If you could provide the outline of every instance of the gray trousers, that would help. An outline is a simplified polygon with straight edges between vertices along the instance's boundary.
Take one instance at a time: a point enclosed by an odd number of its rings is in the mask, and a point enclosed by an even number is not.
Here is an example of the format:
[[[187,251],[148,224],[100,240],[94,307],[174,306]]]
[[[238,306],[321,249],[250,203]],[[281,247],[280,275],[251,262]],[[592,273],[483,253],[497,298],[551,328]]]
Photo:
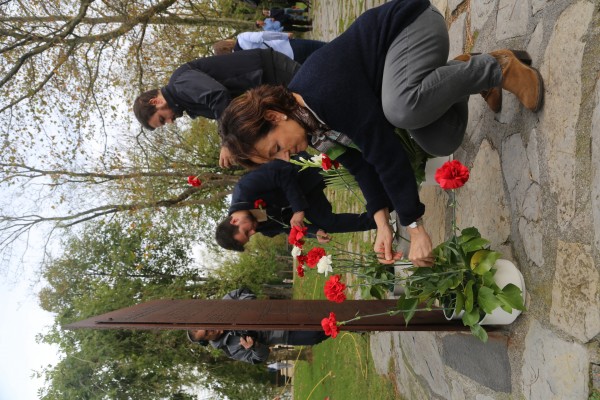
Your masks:
[[[459,147],[463,139],[468,119],[468,99],[470,95],[500,85],[502,81],[502,72],[497,60],[488,54],[473,56],[469,62],[448,61],[449,41],[445,20],[436,8],[431,6],[411,24],[400,33],[392,43],[386,55],[382,86],[382,104],[386,118],[395,126],[408,130],[412,137],[424,150],[433,155],[442,156],[449,155]]]

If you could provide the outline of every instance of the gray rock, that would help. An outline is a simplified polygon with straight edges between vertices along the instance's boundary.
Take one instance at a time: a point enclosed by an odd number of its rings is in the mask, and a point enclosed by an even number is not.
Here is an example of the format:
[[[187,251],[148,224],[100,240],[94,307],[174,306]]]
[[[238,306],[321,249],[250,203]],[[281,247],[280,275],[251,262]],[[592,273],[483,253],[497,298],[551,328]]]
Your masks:
[[[380,375],[386,375],[389,373],[390,361],[393,355],[391,347],[393,342],[392,336],[394,332],[378,332],[370,335],[370,341],[369,339],[371,355],[376,372]]]
[[[432,0],[431,3],[443,14],[441,15],[446,15],[446,12],[448,8],[448,0]]]
[[[502,167],[508,191],[511,200],[512,210],[521,211],[526,192],[531,185],[529,166],[529,162],[527,158],[527,153],[520,135],[512,135],[503,141],[502,146]]]
[[[519,234],[528,257],[528,258],[538,266],[544,266],[543,247],[543,241],[544,237],[540,230],[542,226],[540,223],[534,222],[524,218],[519,218]]]
[[[585,43],[581,40],[591,21],[594,7],[591,2],[578,2],[568,7],[559,18],[553,30],[540,71],[544,77],[546,86],[553,89],[546,91],[544,110],[539,129],[547,138],[547,158],[553,161],[547,164],[551,181],[549,188],[557,198],[558,226],[563,227],[574,217],[576,194],[574,185],[575,175],[576,126],[579,116],[579,106],[581,102],[581,76],[580,71]]]
[[[533,15],[534,15],[539,11],[545,7],[549,0],[531,0],[531,10]]]
[[[409,333],[401,332],[393,334],[394,344],[392,348],[395,355],[394,361],[396,386],[402,397],[409,399],[426,399],[431,398],[431,391],[425,381],[419,375],[416,371],[421,368],[413,368],[413,362],[420,363],[412,357],[405,356],[403,352],[404,345],[399,344],[407,342],[400,338],[404,336],[414,336]],[[439,354],[435,351],[431,353],[428,347],[422,348],[417,344],[414,346],[419,350],[426,350],[420,358],[428,358],[432,355],[434,359],[439,359]],[[406,346],[410,346],[409,342]],[[437,375],[441,377],[444,375]]]
[[[492,248],[503,253],[503,258],[512,259],[511,249],[504,244],[510,236],[510,214],[508,205],[504,195],[502,177],[499,157],[488,141],[484,140],[481,145],[471,168],[470,178],[466,185],[457,190],[458,209],[457,214],[457,222],[460,229],[474,226],[479,229],[482,236],[490,240]]]
[[[473,32],[481,30],[491,15],[495,8],[497,0],[471,0],[471,29]]]
[[[523,355],[522,376],[522,394],[524,398],[531,400],[565,399],[576,400],[584,400],[588,398],[589,391],[588,386],[589,379],[588,374],[589,357],[584,347],[578,344],[562,340],[551,331],[544,328],[538,321],[532,320],[525,341],[525,350]]]
[[[440,356],[440,351],[434,334],[429,332],[401,332],[399,335],[401,352],[404,360],[404,363],[410,365],[415,376],[424,381],[432,392],[443,398],[450,398],[450,389],[445,380],[444,365]],[[415,397],[406,396],[410,399]]]
[[[589,341],[600,332],[600,273],[594,262],[591,250],[591,246],[578,243],[569,243],[558,241],[555,273],[552,294],[552,306],[550,312],[550,322],[557,327],[584,342]]]
[[[454,21],[450,27],[449,32],[450,39],[449,60],[459,55],[464,53],[465,35],[465,29],[466,13],[463,13]]]
[[[591,156],[592,164],[592,174],[591,197],[593,218],[594,236],[594,240],[596,249],[600,249],[600,86],[597,82],[595,99],[596,103],[593,115],[592,124],[592,135],[591,142],[592,152]]]
[[[498,41],[502,40],[522,36],[526,34],[529,17],[529,11],[528,2],[520,0],[500,0],[498,7],[498,11],[496,23],[496,37]]]
[[[446,365],[477,382],[496,391],[507,392],[511,392],[511,370],[507,350],[507,337],[496,335],[490,335],[488,342],[484,343],[470,334],[453,334],[442,337],[443,353],[443,360]]]
[[[459,5],[464,1],[462,0],[448,0],[447,3],[448,10],[451,12],[454,12],[458,6]]]

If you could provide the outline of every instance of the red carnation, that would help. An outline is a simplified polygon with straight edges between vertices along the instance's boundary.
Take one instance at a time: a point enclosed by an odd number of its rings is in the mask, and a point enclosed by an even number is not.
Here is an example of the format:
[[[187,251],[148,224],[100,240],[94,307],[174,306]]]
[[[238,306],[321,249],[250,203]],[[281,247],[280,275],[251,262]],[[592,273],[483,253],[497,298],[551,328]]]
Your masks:
[[[187,179],[188,183],[189,184],[194,187],[200,187],[202,183],[202,181],[196,176],[189,175]]]
[[[307,257],[307,265],[311,268],[315,268],[321,258],[326,255],[326,253],[324,249],[320,247],[315,247],[308,252]]]
[[[332,163],[333,163],[333,167],[337,169],[340,168],[340,164],[339,161],[335,160],[333,160]]]
[[[322,154],[322,166],[323,170],[328,170],[332,168],[332,161],[328,155],[326,154]]]
[[[328,300],[338,303],[341,303],[346,300],[346,296],[344,292],[346,288],[346,285],[340,281],[340,275],[332,275],[326,283],[325,282],[324,292]]]
[[[307,256],[303,255],[300,255],[296,257],[298,264],[303,266],[307,261]]]
[[[435,172],[435,179],[442,189],[446,190],[460,188],[466,183],[469,178],[469,169],[457,160],[453,160],[445,163]]]
[[[304,237],[308,228],[306,227],[301,227],[295,226],[291,228],[290,233],[288,239],[288,243],[290,244],[301,248],[304,243],[304,240],[302,240]]]
[[[262,209],[266,208],[267,204],[266,203],[263,199],[256,199],[254,203],[254,208],[257,209]]]
[[[297,267],[297,273],[299,277],[304,277],[304,271],[303,264],[298,264]]]
[[[327,336],[332,336],[330,337],[335,338],[339,332],[339,328],[337,325],[336,317],[334,313],[330,311],[330,314],[328,318],[326,318],[322,319],[321,324],[324,331]]]

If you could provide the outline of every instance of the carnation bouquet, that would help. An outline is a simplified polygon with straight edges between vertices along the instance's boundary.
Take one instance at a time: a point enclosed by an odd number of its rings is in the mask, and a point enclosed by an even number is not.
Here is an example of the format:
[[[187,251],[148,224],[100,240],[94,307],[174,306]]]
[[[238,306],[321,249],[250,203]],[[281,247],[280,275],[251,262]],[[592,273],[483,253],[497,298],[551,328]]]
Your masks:
[[[334,248],[329,254],[319,246],[305,252],[304,231],[294,227],[290,233],[289,242],[294,246],[292,253],[297,263],[297,274],[302,277],[307,270],[315,269],[318,273],[331,274],[324,287],[325,296],[332,302],[345,302],[347,288],[351,286],[360,287],[361,297],[385,298],[390,289],[399,282],[404,286],[404,292],[399,298],[397,306],[385,314],[392,315],[402,313],[408,325],[416,312],[442,309],[449,319],[451,315],[460,318],[476,337],[487,342],[487,333],[481,325],[482,319],[500,309],[505,313],[517,315],[525,309],[523,299],[524,285],[518,286],[512,283],[500,285],[495,280],[500,253],[490,249],[490,241],[482,237],[475,227],[460,230],[456,224],[456,206],[455,191],[466,183],[469,177],[469,170],[456,159],[446,163],[436,171],[435,179],[443,189],[449,193],[452,212],[452,233],[449,239],[437,246],[433,251],[435,261],[432,267],[414,267],[406,260],[400,260],[395,263],[407,266],[408,274],[401,277],[397,276],[385,266],[378,263],[376,254],[355,254]],[[349,321],[338,321],[332,312],[321,324],[328,335],[335,337],[339,327],[357,319],[370,317],[359,315]],[[347,273],[357,277],[356,284],[348,285],[342,282]]]

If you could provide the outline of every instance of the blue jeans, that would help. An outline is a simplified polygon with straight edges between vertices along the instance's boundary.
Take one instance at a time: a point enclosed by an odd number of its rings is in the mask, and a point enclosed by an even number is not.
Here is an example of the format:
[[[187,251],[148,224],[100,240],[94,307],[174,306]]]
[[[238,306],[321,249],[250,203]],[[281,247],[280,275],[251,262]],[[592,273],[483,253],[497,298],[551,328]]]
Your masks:
[[[502,72],[499,63],[489,54],[473,56],[469,62],[448,61],[449,45],[448,33],[444,19],[436,8],[431,6],[412,23],[401,32],[391,44],[385,59],[382,88],[382,105],[387,119],[395,126],[408,130],[412,137],[424,150],[433,155],[444,156],[453,153],[462,143],[468,119],[468,96],[502,84]]]

